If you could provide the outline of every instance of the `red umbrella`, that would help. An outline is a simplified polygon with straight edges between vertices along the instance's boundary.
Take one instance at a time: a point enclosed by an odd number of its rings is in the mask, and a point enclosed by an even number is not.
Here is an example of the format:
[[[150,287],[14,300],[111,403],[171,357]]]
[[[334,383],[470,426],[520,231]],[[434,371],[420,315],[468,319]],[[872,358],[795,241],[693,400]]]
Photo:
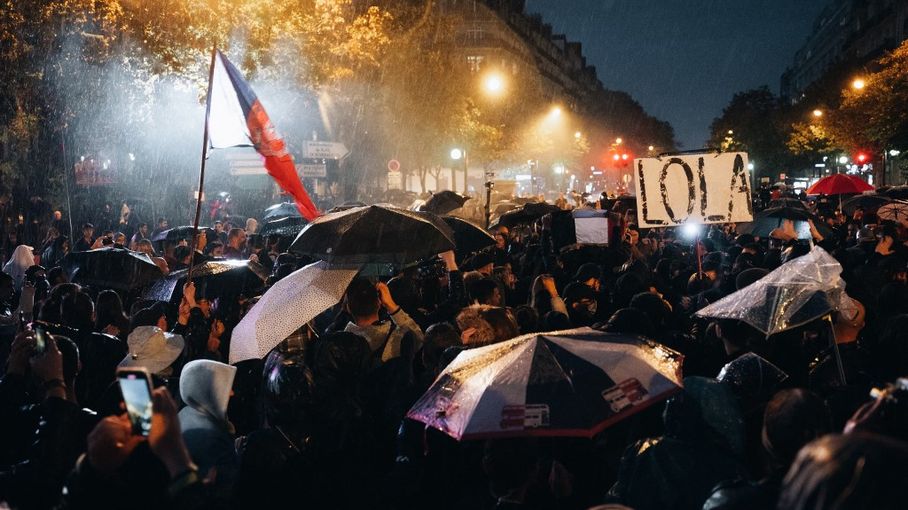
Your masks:
[[[867,191],[875,190],[875,188],[858,177],[844,174],[834,174],[827,177],[822,178],[807,190],[808,195],[827,195],[858,194]]]

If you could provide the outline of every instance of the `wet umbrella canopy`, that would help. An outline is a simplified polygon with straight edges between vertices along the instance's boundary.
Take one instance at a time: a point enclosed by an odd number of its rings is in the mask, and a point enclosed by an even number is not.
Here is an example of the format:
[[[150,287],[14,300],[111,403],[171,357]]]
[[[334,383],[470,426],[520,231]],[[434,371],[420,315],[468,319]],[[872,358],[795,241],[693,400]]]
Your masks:
[[[156,242],[161,241],[170,241],[191,240],[196,230],[191,226],[179,226],[160,232],[151,239]]]
[[[298,217],[287,217],[270,221],[261,226],[257,233],[262,236],[269,236],[274,235],[288,237],[296,237],[308,222],[300,216]]]
[[[429,257],[454,249],[454,242],[431,221],[419,213],[378,205],[355,208],[318,217],[302,231],[291,246],[291,251],[336,263],[359,264],[373,262],[381,262],[405,264]]]
[[[110,288],[128,290],[141,287],[156,280],[161,279],[164,275],[146,254],[118,248],[103,248],[82,252],[75,252],[67,254],[60,263],[72,282],[104,288]]]
[[[448,190],[435,193],[428,199],[422,209],[435,214],[442,215],[447,214],[463,206],[466,201],[471,198]]]
[[[223,295],[243,293],[249,294],[262,288],[269,274],[265,268],[256,262],[244,260],[214,260],[193,266],[192,280],[196,283],[197,288],[202,289],[205,295],[210,298]],[[182,287],[186,280],[187,268],[172,273],[154,284],[145,295],[145,298],[160,301],[171,301],[179,298],[182,294]]]
[[[823,178],[818,181],[807,190],[807,194],[812,195],[830,195],[857,194],[869,191],[874,190],[874,187],[859,178],[843,174],[834,174]]]
[[[441,218],[452,230],[457,252],[464,254],[475,252],[495,244],[495,238],[483,229],[476,225],[466,220],[457,217],[449,216]]]
[[[656,343],[641,338],[605,333],[588,328],[572,330],[525,335],[508,341],[461,352],[410,410],[407,416],[435,428],[459,440],[491,437],[554,436],[590,437],[611,425],[681,391],[681,355]]]
[[[272,349],[295,331],[319,314],[338,303],[342,298],[350,282],[357,273],[357,269],[332,269],[324,260],[302,268],[280,280],[265,293],[236,327],[233,332],[229,358],[229,363],[236,363],[247,359],[262,358]]]
[[[556,206],[542,202],[537,203],[529,203],[517,209],[512,210],[501,215],[495,223],[496,226],[500,225],[510,228],[519,225],[523,225],[530,224],[550,213],[555,212],[560,210]]]
[[[735,292],[700,310],[696,315],[702,317],[723,318],[741,320],[769,336],[807,323],[824,316],[835,310],[843,310],[854,306],[844,291],[844,282],[839,276],[842,271],[841,265],[822,248],[815,247],[811,252],[784,264],[756,282]]]
[[[842,205],[842,210],[848,215],[852,215],[857,207],[861,207],[866,211],[873,211],[879,209],[880,207],[893,201],[893,199],[884,195],[873,193],[869,194],[865,193],[857,196],[852,197],[844,201]]]
[[[778,207],[767,209],[756,214],[753,221],[739,224],[736,229],[737,234],[749,234],[759,237],[768,237],[774,229],[782,227],[784,220],[792,220],[799,239],[810,239],[811,235],[808,220],[813,220],[815,226],[822,235],[827,236],[832,235],[832,231],[825,224],[805,208],[793,207]]]
[[[302,217],[295,205],[291,203],[281,203],[270,206],[265,210],[262,219],[265,221],[282,218],[291,217]]]

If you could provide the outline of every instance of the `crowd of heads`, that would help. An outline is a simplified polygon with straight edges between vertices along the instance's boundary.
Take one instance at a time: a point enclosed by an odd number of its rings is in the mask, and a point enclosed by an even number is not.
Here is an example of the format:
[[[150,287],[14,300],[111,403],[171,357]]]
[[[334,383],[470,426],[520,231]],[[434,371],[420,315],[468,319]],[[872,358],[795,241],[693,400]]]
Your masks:
[[[454,251],[378,274],[353,278],[341,301],[297,330],[263,358],[227,364],[233,330],[264,291],[314,260],[288,252],[291,239],[257,235],[257,221],[235,226],[217,220],[196,236],[169,236],[166,218],[130,229],[86,222],[75,242],[49,231],[43,247],[19,245],[8,251],[0,281],[0,355],[3,359],[0,499],[20,508],[145,507],[226,508],[302,506],[308,508],[528,508],[739,509],[901,508],[906,495],[904,462],[908,455],[908,361],[908,230],[863,211],[850,217],[813,205],[826,235],[811,227],[811,240],[791,237],[787,224],[765,238],[736,233],[735,225],[712,225],[693,238],[674,228],[638,230],[632,211],[610,212],[608,245],[575,245],[559,242],[558,222],[547,218],[509,228],[493,227],[494,245],[474,254]],[[517,437],[459,441],[406,417],[407,411],[459,354],[526,335],[584,328],[652,340],[683,355],[684,390],[588,438]],[[824,249],[839,262],[852,307],[768,336],[743,321],[699,317],[695,313],[815,249]],[[67,253],[109,246],[146,253],[165,275],[201,262],[230,258],[261,265],[271,276],[257,288],[179,282],[170,300],[149,299],[142,289],[128,290],[68,281],[73,274],[59,265]],[[117,380],[117,368],[145,368],[153,379],[151,432],[147,437],[134,434]],[[47,344],[39,348],[38,329],[48,334]]]

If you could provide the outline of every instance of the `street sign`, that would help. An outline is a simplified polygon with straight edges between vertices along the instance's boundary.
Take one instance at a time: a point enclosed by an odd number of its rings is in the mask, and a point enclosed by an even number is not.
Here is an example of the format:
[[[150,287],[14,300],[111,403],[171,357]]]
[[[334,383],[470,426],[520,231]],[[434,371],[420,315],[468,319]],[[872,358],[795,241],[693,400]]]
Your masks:
[[[689,221],[703,224],[753,221],[753,215],[750,184],[746,153],[704,153],[652,158],[635,159],[634,184],[637,190],[638,227],[643,228],[678,225]]]
[[[305,141],[303,153],[305,158],[316,159],[343,159],[349,152],[343,143],[333,142],[311,141]]]
[[[297,164],[296,167],[301,178],[323,178],[327,177],[326,168],[326,164]]]
[[[267,175],[267,171],[264,165],[264,158],[257,153],[252,151],[230,151],[226,156],[229,166],[229,173],[234,176],[247,175]]]
[[[392,171],[388,173],[387,184],[389,190],[394,189],[403,189],[403,185],[402,176],[401,172],[397,171]]]
[[[396,172],[400,170],[400,163],[399,161],[395,159],[390,159],[387,165],[389,172]]]

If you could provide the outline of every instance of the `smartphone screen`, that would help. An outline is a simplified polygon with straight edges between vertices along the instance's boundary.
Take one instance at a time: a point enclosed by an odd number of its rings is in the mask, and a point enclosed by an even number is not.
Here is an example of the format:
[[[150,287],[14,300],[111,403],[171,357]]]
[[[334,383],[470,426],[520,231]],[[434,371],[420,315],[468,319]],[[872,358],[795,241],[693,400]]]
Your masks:
[[[137,435],[148,436],[151,428],[152,412],[152,406],[151,387],[148,374],[143,370],[122,370],[117,372],[119,383],[129,419],[132,425],[133,433]]]
[[[35,344],[33,350],[33,355],[40,355],[44,353],[47,343],[47,334],[43,327],[38,326],[34,326],[33,329],[35,336]]]

